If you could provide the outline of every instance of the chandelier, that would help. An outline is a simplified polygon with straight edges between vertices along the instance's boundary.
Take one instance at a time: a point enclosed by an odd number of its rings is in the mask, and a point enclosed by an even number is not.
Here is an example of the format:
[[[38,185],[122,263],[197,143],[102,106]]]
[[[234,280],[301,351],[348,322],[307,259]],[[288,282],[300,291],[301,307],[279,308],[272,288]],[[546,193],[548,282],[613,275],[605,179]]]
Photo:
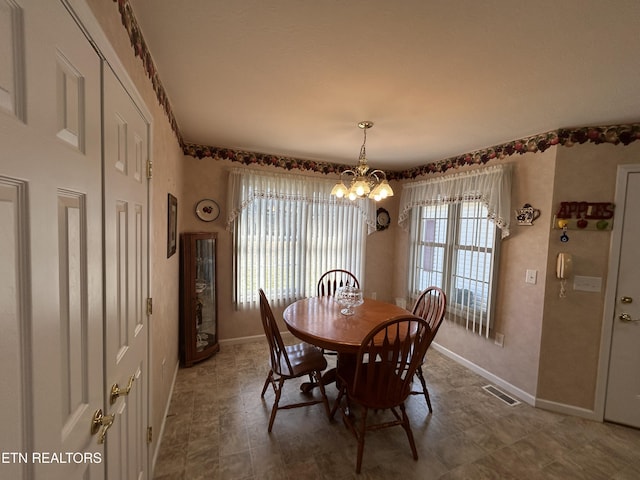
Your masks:
[[[364,140],[360,150],[358,165],[352,169],[348,169],[341,172],[339,181],[332,189],[331,194],[339,198],[347,197],[351,200],[368,197],[377,201],[393,195],[393,191],[386,178],[386,174],[381,170],[371,170],[367,164],[365,146],[367,129],[373,127],[373,122],[367,121],[358,122],[358,127],[363,129],[364,136]],[[344,176],[348,177],[348,187],[343,180]]]

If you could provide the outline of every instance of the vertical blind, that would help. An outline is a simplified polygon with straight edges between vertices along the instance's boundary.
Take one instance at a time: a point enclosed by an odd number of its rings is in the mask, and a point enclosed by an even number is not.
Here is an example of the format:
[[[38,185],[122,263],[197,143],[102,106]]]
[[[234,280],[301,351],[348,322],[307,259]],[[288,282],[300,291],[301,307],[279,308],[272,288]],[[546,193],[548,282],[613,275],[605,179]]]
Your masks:
[[[370,199],[354,202],[330,196],[330,192],[335,181],[326,178],[265,172],[244,168],[230,171],[227,229],[234,234],[234,295],[237,308],[256,308],[258,304],[258,289],[262,288],[274,305],[286,305],[300,298],[315,295],[317,281],[324,271],[335,268],[347,269],[362,280],[364,272],[365,239],[367,234],[375,231],[375,207]]]

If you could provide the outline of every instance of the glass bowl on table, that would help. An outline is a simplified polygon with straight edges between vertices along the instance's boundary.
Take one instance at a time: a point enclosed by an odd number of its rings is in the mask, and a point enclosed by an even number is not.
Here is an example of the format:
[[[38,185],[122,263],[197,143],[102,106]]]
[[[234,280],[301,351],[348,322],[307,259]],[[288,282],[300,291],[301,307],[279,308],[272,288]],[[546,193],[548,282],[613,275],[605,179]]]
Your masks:
[[[340,312],[346,316],[354,315],[354,308],[364,303],[362,290],[354,286],[341,286],[337,289],[334,297],[336,302],[343,307]]]

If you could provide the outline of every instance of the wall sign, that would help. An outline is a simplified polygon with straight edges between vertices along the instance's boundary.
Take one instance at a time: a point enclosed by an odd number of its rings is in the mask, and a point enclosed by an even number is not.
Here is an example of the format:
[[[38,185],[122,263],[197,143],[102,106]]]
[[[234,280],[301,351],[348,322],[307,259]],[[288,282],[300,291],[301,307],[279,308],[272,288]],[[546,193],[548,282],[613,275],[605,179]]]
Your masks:
[[[594,230],[612,230],[614,211],[614,204],[609,202],[599,202],[573,201],[571,202],[561,202],[559,209],[554,218],[554,223],[553,228],[561,229]]]

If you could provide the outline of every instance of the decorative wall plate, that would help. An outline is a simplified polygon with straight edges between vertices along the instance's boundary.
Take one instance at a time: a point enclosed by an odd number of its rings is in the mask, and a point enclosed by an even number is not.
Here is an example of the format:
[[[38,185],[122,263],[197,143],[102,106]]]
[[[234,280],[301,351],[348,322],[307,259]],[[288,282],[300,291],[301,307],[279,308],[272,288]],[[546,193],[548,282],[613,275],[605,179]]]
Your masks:
[[[220,209],[218,204],[214,200],[208,199],[203,199],[197,203],[196,207],[195,212],[199,219],[203,221],[209,222],[217,219],[220,213]]]
[[[383,230],[388,228],[390,224],[390,217],[389,213],[386,209],[382,208],[378,208],[376,218],[376,226],[377,230]]]

